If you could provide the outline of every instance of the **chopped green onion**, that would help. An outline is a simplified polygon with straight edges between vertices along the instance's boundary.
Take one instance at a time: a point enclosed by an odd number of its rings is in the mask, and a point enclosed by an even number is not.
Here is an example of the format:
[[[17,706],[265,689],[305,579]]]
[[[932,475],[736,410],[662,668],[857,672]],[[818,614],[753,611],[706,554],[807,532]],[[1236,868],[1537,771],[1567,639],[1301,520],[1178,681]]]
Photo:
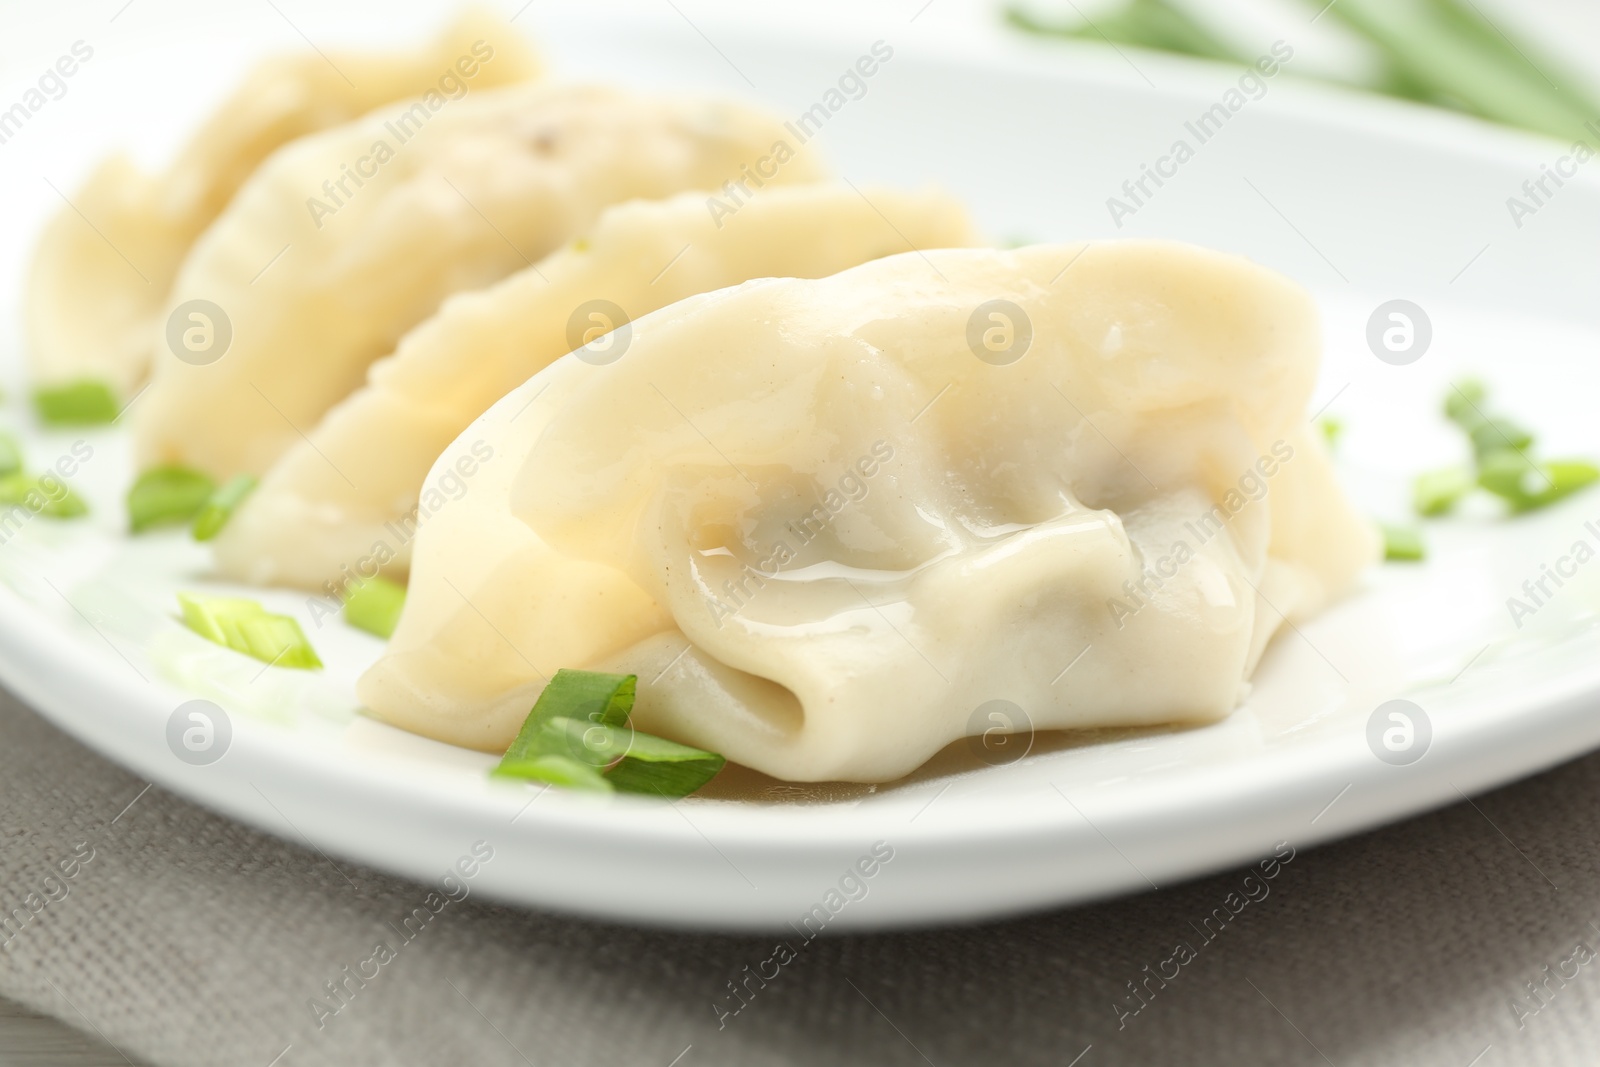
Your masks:
[[[1600,480],[1600,468],[1590,461],[1578,459],[1539,461],[1529,455],[1536,437],[1514,420],[1485,413],[1487,390],[1481,381],[1470,379],[1454,385],[1445,398],[1444,413],[1468,435],[1474,452],[1476,484],[1506,501],[1513,515],[1544,507]],[[1446,513],[1465,491],[1459,486],[1457,471],[1442,471],[1421,475],[1414,486],[1414,501],[1419,514],[1430,515]]]
[[[199,471],[179,466],[171,465],[153,468],[142,473],[127,494],[127,504],[131,532],[139,533],[153,526],[187,522],[200,510],[215,490],[215,484],[209,476]]]
[[[705,784],[721,770],[726,761],[722,756],[622,727],[603,725],[583,720],[557,716],[540,723],[540,749],[606,770],[606,776],[619,791],[674,796],[686,796]]]
[[[533,745],[534,751],[557,754],[599,768],[607,767],[626,754],[632,741],[632,731],[625,727],[614,727],[587,720],[561,716],[541,720]]]
[[[1386,560],[1395,561],[1419,561],[1425,559],[1426,551],[1419,531],[1412,527],[1404,527],[1382,524],[1381,528],[1383,533]]]
[[[1485,416],[1481,412],[1480,405],[1485,401],[1487,393],[1485,385],[1479,379],[1466,379],[1459,383],[1453,383],[1450,392],[1445,395],[1444,410],[1446,417],[1468,430],[1484,420]]]
[[[549,784],[569,788],[602,792],[614,792],[615,788],[606,776],[589,764],[558,755],[546,755],[524,760],[504,760],[490,773],[494,776],[545,782]]]
[[[1481,421],[1468,431],[1474,452],[1480,461],[1494,453],[1504,451],[1522,452],[1532,447],[1535,438],[1532,433],[1509,419],[1494,417]]]
[[[15,474],[21,471],[23,464],[23,454],[19,444],[10,434],[0,434],[0,476]]]
[[[88,505],[61,480],[53,478],[54,486],[45,484],[43,478],[16,471],[0,477],[0,506],[22,506],[37,514],[56,519],[70,519],[80,517],[88,513]]]
[[[35,410],[45,422],[60,425],[84,425],[113,423],[120,413],[119,399],[109,385],[97,380],[83,379],[59,385],[40,387],[34,391]]]
[[[406,587],[381,576],[369,580],[353,592],[344,604],[343,615],[349,625],[384,639],[391,637],[401,615],[407,592]]]
[[[1449,513],[1457,503],[1477,486],[1476,476],[1470,468],[1462,465],[1426,472],[1417,476],[1413,484],[1413,504],[1418,514],[1427,517],[1435,517]]]
[[[1536,463],[1515,452],[1501,451],[1486,457],[1479,467],[1479,485],[1506,500],[1513,512],[1520,513],[1544,507],[1600,480],[1600,468],[1586,460],[1555,460]]]
[[[1483,488],[1513,503],[1531,496],[1543,487],[1542,477],[1537,467],[1522,454],[1509,450],[1500,450],[1481,457],[1478,469],[1478,482]]]
[[[625,724],[634,700],[637,679],[635,675],[619,675],[560,668],[544,688],[516,738],[505,754],[506,761],[517,761],[537,754],[539,733],[544,721],[559,717],[580,719],[601,725],[621,726]]]
[[[229,598],[199,594],[179,593],[178,598],[186,625],[200,635],[218,644],[227,644],[227,637],[220,623],[222,616],[236,616],[266,611],[259,603],[245,598]]]
[[[208,541],[216,537],[229,520],[235,510],[256,487],[257,479],[248,473],[235,476],[212,492],[195,514],[192,535],[196,541]]]
[[[186,625],[201,636],[218,644],[272,665],[300,669],[316,669],[324,666],[294,618],[269,612],[259,603],[250,599],[179,593],[178,598]]]
[[[550,680],[494,773],[498,775],[553,781],[552,774],[576,775],[574,765],[604,776],[609,786],[622,791],[673,797],[688,795],[713,778],[727,762],[722,756],[635,731],[625,726],[636,695],[637,677],[562,669]]]
[[[8,434],[0,433],[0,507],[24,507],[36,514],[58,519],[68,519],[80,517],[88,513],[88,505],[62,479],[51,473],[41,476],[27,475],[23,469],[23,450],[15,438]]]
[[[1318,421],[1318,426],[1322,433],[1326,444],[1330,450],[1335,447],[1344,430],[1344,426],[1341,420],[1333,416],[1326,416]]]
[[[1541,468],[1548,482],[1544,490],[1535,496],[1531,507],[1542,507],[1590,485],[1600,481],[1600,468],[1590,460],[1549,460],[1542,462]]]
[[[89,514],[89,507],[80,496],[70,489],[62,485],[58,494],[54,494],[37,479],[39,491],[46,496],[47,502],[39,513],[50,518],[63,519],[74,519]]]
[[[723,756],[636,731],[631,734],[631,743],[620,760],[607,771],[607,777],[619,791],[660,795],[666,797],[687,796],[705,785],[720,772],[727,762]]]
[[[541,693],[517,737],[505,754],[508,760],[519,760],[534,753],[542,723],[558,717],[580,719],[599,725],[620,726],[625,724],[635,697],[637,679],[635,675],[618,675],[567,669],[559,669]]]
[[[1469,380],[1453,388],[1446,398],[1444,407],[1447,417],[1457,424],[1469,437],[1475,456],[1481,459],[1501,450],[1523,451],[1533,446],[1534,434],[1511,419],[1488,415],[1484,410],[1487,393],[1482,383],[1476,380]]]

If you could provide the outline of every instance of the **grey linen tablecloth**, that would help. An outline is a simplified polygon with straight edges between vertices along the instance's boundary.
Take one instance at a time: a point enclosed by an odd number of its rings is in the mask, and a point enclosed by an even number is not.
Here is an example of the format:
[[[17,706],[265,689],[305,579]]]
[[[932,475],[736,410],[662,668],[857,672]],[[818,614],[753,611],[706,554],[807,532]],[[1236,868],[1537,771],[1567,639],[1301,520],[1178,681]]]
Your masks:
[[[1600,931],[1600,755],[1587,757],[1510,788],[1346,842],[1298,853],[1268,881],[1242,870],[1123,900],[992,924],[872,936],[822,936],[730,1016],[727,983],[772,955],[775,937],[698,935],[628,928],[493,905],[472,897],[448,906],[362,988],[352,983],[339,1013],[319,1020],[310,1005],[425,898],[428,888],[330,859],[236,825],[144,782],[91,753],[6,695],[0,693],[0,906],[27,914],[0,950],[0,993],[100,1036],[135,1062],[214,1067],[423,1065],[984,1064],[1395,1064],[1448,1066],[1600,1063]],[[1208,942],[1200,934],[1206,916],[1246,892],[1254,898]],[[1171,963],[1177,942],[1191,944],[1195,958]]]

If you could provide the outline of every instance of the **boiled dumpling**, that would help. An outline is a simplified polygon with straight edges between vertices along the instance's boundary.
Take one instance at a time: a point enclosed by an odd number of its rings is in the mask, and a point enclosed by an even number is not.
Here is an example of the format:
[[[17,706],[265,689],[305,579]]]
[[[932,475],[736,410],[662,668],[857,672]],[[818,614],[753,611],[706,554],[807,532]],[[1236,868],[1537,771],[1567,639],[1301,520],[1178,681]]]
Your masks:
[[[538,67],[528,47],[502,19],[479,11],[464,16],[427,48],[390,55],[308,53],[264,60],[195,134],[166,173],[150,176],[123,155],[105,160],[45,228],[34,259],[26,304],[30,362],[34,383],[47,387],[86,379],[103,383],[125,399],[146,377],[155,325],[185,253],[266,157],[290,140],[350,121],[384,103],[425,94],[462,95],[535,77]]]
[[[1216,720],[1237,706],[1262,645],[1279,625],[1320,609],[1375,557],[1375,535],[1340,492],[1305,417],[1320,350],[1316,308],[1303,289],[1245,260],[1168,242],[1128,242],[897,254],[821,280],[763,280],[688,299],[635,321],[625,357],[603,367],[567,355],[502,400],[443,453],[429,479],[474,467],[472,488],[421,527],[405,612],[383,658],[360,680],[361,697],[380,719],[442,740],[493,751],[508,744],[546,679],[560,667],[637,672],[636,725],[785,779],[879,781],[904,776],[949,742],[991,727],[978,711],[994,699],[1012,702],[1041,730]]]
[[[480,288],[532,264],[591,225],[606,206],[632,197],[658,197],[689,189],[718,188],[760,168],[774,175],[766,183],[804,182],[821,176],[809,149],[791,149],[781,120],[728,102],[643,96],[603,87],[534,85],[472,95],[420,116],[399,105],[289,146],[262,166],[192,251],[169,298],[169,309],[201,299],[220,311],[201,311],[227,325],[196,323],[198,352],[181,351],[188,341],[157,353],[151,385],[132,410],[139,465],[180,464],[220,477],[264,473],[289,446],[303,439],[330,407],[361,385],[368,367],[453,292]],[[367,177],[328,197],[323,183],[350,169]]]
[[[604,339],[588,358],[618,359],[628,344],[625,321],[688,296],[763,276],[821,277],[896,251],[976,245],[977,239],[963,207],[947,195],[820,184],[767,189],[729,216],[710,209],[705,191],[659,201],[633,201],[608,209],[590,233],[490,289],[457,295],[403,339],[395,355],[373,364],[367,384],[331,410],[317,427],[280,457],[216,542],[220,570],[249,582],[342,587],[379,569],[404,570],[416,524],[448,499],[450,487],[433,486],[418,510],[427,471],[442,450],[500,397],[595,333],[620,325],[625,331]]]

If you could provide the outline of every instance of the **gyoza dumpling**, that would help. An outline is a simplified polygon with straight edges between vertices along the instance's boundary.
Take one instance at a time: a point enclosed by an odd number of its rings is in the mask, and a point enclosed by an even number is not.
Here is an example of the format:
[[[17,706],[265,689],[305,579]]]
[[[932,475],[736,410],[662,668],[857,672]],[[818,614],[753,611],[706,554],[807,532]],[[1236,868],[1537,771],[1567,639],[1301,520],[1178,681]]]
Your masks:
[[[398,105],[287,147],[261,168],[195,248],[175,284],[171,306],[204,299],[231,320],[231,343],[219,358],[219,335],[201,334],[202,353],[158,352],[148,393],[132,408],[139,465],[176,463],[219,477],[264,473],[285,450],[311,431],[329,408],[361,385],[369,367],[454,292],[480,288],[530,265],[593,224],[604,208],[621,200],[718,187],[763,169],[778,183],[813,180],[821,175],[808,150],[793,151],[780,119],[722,101],[647,97],[605,87],[533,85],[474,95],[420,116]],[[361,171],[347,196],[328,196],[323,182]]]
[[[457,295],[404,338],[395,354],[372,365],[368,384],[329,411],[320,424],[281,456],[215,543],[221,571],[240,580],[317,588],[327,581],[339,585],[376,569],[405,570],[416,525],[450,495],[435,485],[418,513],[425,475],[440,452],[499,398],[594,333],[698,293],[768,276],[821,277],[896,251],[976,245],[977,239],[962,204],[943,194],[821,184],[764,189],[731,215],[710,211],[706,192],[688,193],[663,201],[633,201],[610,208],[585,236],[489,289]],[[609,351],[589,358],[617,358],[627,345],[627,332],[608,338]]]
[[[101,382],[125,400],[146,376],[155,324],[185,253],[266,157],[290,140],[348,122],[382,104],[431,92],[442,99],[533,78],[539,69],[527,45],[498,16],[477,11],[468,13],[426,48],[395,54],[301,54],[264,60],[195,134],[165,173],[149,176],[122,154],[104,161],[45,228],[34,257],[26,303],[30,366],[34,384],[47,387],[85,380]]]
[[[470,477],[470,489],[421,527],[404,614],[383,658],[360,680],[361,697],[379,718],[438,739],[492,751],[508,745],[545,679],[562,666],[638,673],[635,725],[788,780],[886,781],[908,773],[947,743],[993,725],[979,710],[994,699],[1015,703],[1038,729],[1215,720],[1236,706],[1262,645],[1282,621],[1317,611],[1375,557],[1375,535],[1345,500],[1304,420],[1320,348],[1315,304],[1298,286],[1242,259],[1160,241],[995,250],[893,255],[821,280],[764,280],[689,299],[634,321],[626,355],[608,367],[565,356],[503,399],[442,454],[429,479]]]

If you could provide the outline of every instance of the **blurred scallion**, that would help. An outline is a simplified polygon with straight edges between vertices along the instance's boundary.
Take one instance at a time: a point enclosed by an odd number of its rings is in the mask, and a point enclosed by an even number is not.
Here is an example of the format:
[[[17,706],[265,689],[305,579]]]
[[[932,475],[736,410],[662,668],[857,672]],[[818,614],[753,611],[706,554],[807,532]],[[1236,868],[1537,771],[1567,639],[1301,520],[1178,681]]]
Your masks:
[[[56,425],[89,425],[113,423],[120,413],[120,405],[116,395],[109,385],[95,379],[81,379],[63,384],[37,387],[33,397],[36,411],[44,422]]]
[[[1383,538],[1385,559],[1391,561],[1414,562],[1423,560],[1426,555],[1425,545],[1420,532],[1415,527],[1381,524],[1381,530]]]
[[[685,796],[705,785],[727,762],[722,756],[634,730],[626,726],[635,696],[637,676],[562,669],[550,679],[494,773],[497,777],[517,777],[583,789],[601,789],[673,797]]]
[[[1592,138],[1600,129],[1600,103],[1579,87],[1582,82],[1530,42],[1515,37],[1502,22],[1493,22],[1470,0],[1305,0],[1306,10],[1324,13],[1367,42],[1376,60],[1373,73],[1358,80],[1323,74],[1325,80],[1344,81],[1357,87],[1473,114],[1491,121],[1544,133],[1568,141]],[[1223,27],[1210,24],[1173,0],[1124,0],[1114,5],[1085,8],[1066,2],[1059,18],[1040,16],[1037,4],[1008,6],[1004,17],[1012,27],[1034,35],[1085,40],[1158,50],[1241,65],[1254,63],[1254,56],[1231,44]]]
[[[203,472],[176,465],[166,465],[147,470],[140,474],[128,492],[126,501],[131,532],[140,533],[154,526],[186,523],[199,511],[215,490],[215,482]]]
[[[257,481],[253,475],[239,474],[215,489],[207,498],[195,514],[192,532],[193,539],[203,542],[214,539],[226,525],[235,510],[256,487]]]
[[[273,666],[301,669],[317,669],[324,666],[297,621],[291,617],[268,612],[260,603],[248,599],[179,592],[178,597],[184,623],[197,634],[213,642]]]
[[[384,639],[390,638],[398,622],[406,597],[406,586],[377,575],[352,592],[344,604],[343,615],[349,625]]]

